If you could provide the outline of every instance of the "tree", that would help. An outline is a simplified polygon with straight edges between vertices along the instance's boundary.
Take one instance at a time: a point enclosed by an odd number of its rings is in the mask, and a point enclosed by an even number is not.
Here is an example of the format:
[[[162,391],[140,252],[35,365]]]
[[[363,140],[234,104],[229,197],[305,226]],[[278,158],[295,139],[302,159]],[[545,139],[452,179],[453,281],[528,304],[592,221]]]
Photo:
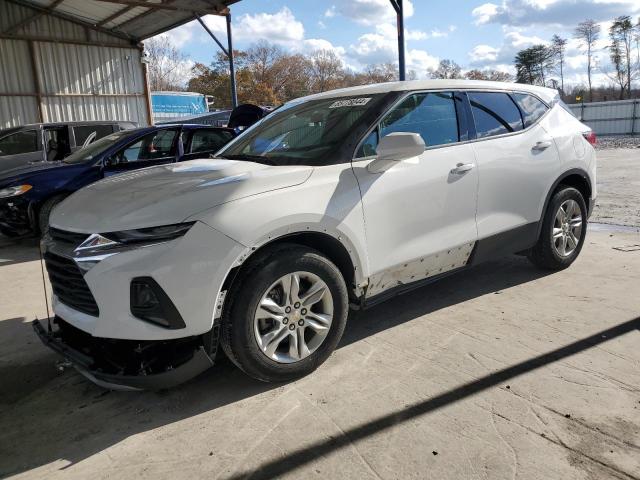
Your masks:
[[[516,81],[520,83],[525,83],[546,86],[546,73],[553,68],[553,58],[554,54],[552,48],[542,44],[538,44],[518,52],[515,58],[515,63],[517,75]]]
[[[635,28],[629,16],[619,16],[613,22],[609,30],[609,35],[611,42],[609,47],[611,61],[615,68],[615,78],[621,90],[620,95],[621,100],[624,96],[624,91],[626,88],[629,99],[631,95],[632,63],[631,54],[632,56],[633,37]]]
[[[444,59],[440,61],[438,68],[429,72],[432,78],[439,79],[456,79],[461,78],[461,67],[457,63],[452,60]]]
[[[187,56],[182,53],[174,46],[169,38],[164,36],[156,36],[144,42],[144,49],[148,63],[148,74],[150,90],[157,91],[184,90],[185,77],[188,72]]]
[[[473,69],[465,72],[464,78],[471,80],[485,80],[490,81],[509,82],[513,82],[513,76],[508,73],[493,69],[480,70],[478,69]]]
[[[310,85],[311,92],[316,93],[326,91],[338,87],[343,74],[343,67],[342,62],[336,53],[332,50],[321,49],[315,51],[309,55],[308,61],[308,65]]]
[[[560,90],[564,93],[564,73],[565,53],[568,40],[557,35],[553,35],[551,42],[551,46],[555,62],[558,72],[560,76]]]
[[[580,23],[576,28],[574,32],[574,37],[581,41],[586,50],[587,58],[587,74],[589,94],[589,101],[592,101],[593,97],[592,80],[593,58],[593,53],[596,41],[599,39],[601,28],[594,20],[589,19]]]

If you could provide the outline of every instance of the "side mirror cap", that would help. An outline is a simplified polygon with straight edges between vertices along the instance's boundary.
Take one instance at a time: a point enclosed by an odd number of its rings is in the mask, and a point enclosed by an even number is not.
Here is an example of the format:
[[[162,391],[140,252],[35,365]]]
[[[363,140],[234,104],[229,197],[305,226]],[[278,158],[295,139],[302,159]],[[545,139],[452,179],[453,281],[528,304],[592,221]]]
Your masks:
[[[416,133],[406,132],[393,132],[383,137],[378,144],[377,149],[378,160],[391,161],[399,161],[415,157],[421,155],[425,150],[426,146],[424,141],[420,135]]]

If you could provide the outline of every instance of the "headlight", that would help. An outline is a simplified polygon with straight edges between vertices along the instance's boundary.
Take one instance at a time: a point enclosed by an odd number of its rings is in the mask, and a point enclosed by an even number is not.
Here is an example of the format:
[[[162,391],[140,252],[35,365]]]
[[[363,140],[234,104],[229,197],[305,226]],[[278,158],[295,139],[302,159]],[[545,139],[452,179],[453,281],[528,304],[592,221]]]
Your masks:
[[[103,233],[100,235],[108,240],[122,244],[142,243],[168,241],[185,235],[195,222],[189,222],[185,223],[175,224],[170,225],[115,232]]]
[[[21,185],[4,188],[0,190],[0,198],[6,198],[21,195],[33,188],[32,185],[24,184],[26,185]]]

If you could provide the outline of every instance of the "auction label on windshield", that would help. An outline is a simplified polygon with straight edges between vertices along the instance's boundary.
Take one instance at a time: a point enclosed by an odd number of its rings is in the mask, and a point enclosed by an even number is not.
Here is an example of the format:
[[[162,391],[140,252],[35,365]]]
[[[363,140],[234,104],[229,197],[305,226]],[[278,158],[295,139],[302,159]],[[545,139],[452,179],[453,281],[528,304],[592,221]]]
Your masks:
[[[371,99],[371,97],[367,97],[365,98],[356,98],[340,100],[333,102],[328,108],[350,107],[366,105]]]

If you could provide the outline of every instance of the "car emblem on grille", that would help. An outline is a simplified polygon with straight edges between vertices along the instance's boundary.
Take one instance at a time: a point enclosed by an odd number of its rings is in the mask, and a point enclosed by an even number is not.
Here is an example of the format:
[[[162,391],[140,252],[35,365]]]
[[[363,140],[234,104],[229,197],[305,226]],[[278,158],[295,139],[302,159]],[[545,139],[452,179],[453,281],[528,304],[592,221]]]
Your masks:
[[[117,245],[119,243],[102,236],[99,234],[92,234],[83,242],[79,246],[75,248],[74,252],[80,252],[85,250]]]

